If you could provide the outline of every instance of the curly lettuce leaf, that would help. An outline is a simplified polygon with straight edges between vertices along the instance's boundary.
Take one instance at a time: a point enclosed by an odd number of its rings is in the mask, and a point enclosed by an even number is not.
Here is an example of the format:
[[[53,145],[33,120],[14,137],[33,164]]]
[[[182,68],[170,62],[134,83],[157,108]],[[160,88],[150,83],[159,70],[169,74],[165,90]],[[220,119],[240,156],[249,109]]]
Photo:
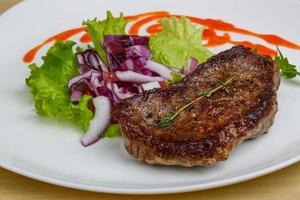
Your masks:
[[[183,75],[180,74],[175,72],[173,72],[171,73],[172,79],[167,82],[170,84],[175,83],[180,81],[184,78]]]
[[[199,63],[206,61],[209,57],[213,55],[207,48],[202,45],[202,32],[205,28],[197,28],[187,17],[177,18],[174,17],[169,19],[165,18],[161,19],[159,22],[162,26],[163,30],[155,36],[151,37],[149,43],[150,49],[153,55],[153,59],[158,62],[170,67],[181,68],[187,66],[189,57],[192,57],[197,59]]]
[[[119,124],[110,124],[107,128],[105,132],[104,133],[104,137],[112,138],[119,137],[121,134],[120,128]]]
[[[78,104],[74,104],[70,101],[70,97],[67,86],[69,79],[78,74],[77,67],[77,63],[72,49],[76,42],[68,41],[65,42],[58,42],[52,47],[48,51],[46,55],[42,57],[43,63],[39,68],[36,64],[31,64],[29,67],[31,71],[30,75],[26,80],[26,85],[30,88],[34,101],[36,112],[40,115],[56,117],[71,120],[81,125],[84,130],[88,130],[89,122],[93,117],[93,112],[88,109],[88,103],[91,97],[87,96],[83,96],[80,100]]]
[[[104,35],[124,35],[126,34],[125,29],[127,23],[124,18],[122,12],[118,18],[114,18],[114,17],[110,11],[107,11],[107,19],[102,21],[96,18],[92,20],[88,20],[83,22],[84,23],[82,24],[87,26],[87,32],[91,38],[95,48],[104,62],[107,63],[106,55],[104,50],[102,46]]]
[[[92,97],[87,95],[84,95],[84,96],[80,98],[79,103],[77,104],[70,103],[72,110],[73,114],[73,118],[71,120],[78,123],[82,128],[85,131],[87,131],[89,127],[90,121],[93,119],[94,115],[94,114],[88,107],[89,102],[92,100]]]

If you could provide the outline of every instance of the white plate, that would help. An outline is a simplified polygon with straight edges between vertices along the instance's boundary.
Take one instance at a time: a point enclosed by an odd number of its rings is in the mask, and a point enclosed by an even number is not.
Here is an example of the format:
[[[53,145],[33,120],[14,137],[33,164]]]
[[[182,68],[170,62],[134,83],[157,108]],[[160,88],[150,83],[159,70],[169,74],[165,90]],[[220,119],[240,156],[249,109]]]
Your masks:
[[[300,28],[300,2],[295,0],[239,1],[230,0],[222,1],[213,0],[199,1],[176,1],[171,0],[131,1],[92,0],[88,1],[36,0],[30,0],[21,3],[1,16],[0,21],[1,30],[0,35],[0,64],[1,68],[0,89],[1,132],[0,137],[0,166],[23,175],[47,182],[73,188],[95,191],[117,193],[170,193],[205,189],[227,185],[243,181],[272,172],[296,162],[300,159],[300,130],[299,126],[300,100],[300,85],[299,78],[292,81],[282,81],[278,94],[279,102],[279,109],[273,126],[267,134],[255,140],[245,142],[235,150],[226,162],[221,162],[210,168],[155,167],[137,162],[129,157],[122,146],[121,139],[105,139],[90,148],[83,148],[79,142],[81,131],[71,124],[37,116],[34,112],[32,100],[23,80],[30,73],[21,59],[25,52],[50,36],[67,29],[80,26],[83,19],[105,16],[105,10],[112,10],[115,14],[122,11],[128,15],[157,10],[166,10],[178,14],[186,14],[206,18],[220,18],[251,30],[262,33],[273,33],[300,44],[299,32]],[[288,56],[291,62],[300,66],[300,51],[282,48],[283,53]],[[36,61],[40,63],[40,56]],[[39,55],[43,54],[48,46]]]

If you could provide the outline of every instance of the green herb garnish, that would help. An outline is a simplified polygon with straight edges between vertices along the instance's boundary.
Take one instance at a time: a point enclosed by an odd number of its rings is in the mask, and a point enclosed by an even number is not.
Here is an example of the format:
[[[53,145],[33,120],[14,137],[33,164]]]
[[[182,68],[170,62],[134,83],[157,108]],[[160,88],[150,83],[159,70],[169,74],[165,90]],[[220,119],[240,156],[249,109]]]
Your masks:
[[[168,126],[169,126],[169,125],[176,117],[179,113],[180,112],[170,112],[167,116],[158,122],[157,126],[160,128],[164,128]]]
[[[157,123],[157,127],[161,128],[165,128],[169,126],[174,119],[184,110],[188,108],[196,102],[204,98],[208,98],[214,94],[216,92],[220,90],[226,91],[226,93],[229,93],[227,86],[234,78],[235,77],[232,77],[225,82],[219,81],[221,84],[217,87],[209,91],[206,91],[199,94],[199,97],[188,103],[175,112],[170,112],[167,116],[162,119]]]
[[[284,77],[288,79],[291,79],[297,76],[298,75],[300,75],[300,72],[298,72],[295,65],[289,63],[289,62],[286,56],[285,58],[281,52],[277,46],[277,49],[278,53],[274,60],[278,66],[280,71],[280,74]]]
[[[205,91],[205,92],[200,93],[199,96],[200,98],[202,96],[207,98],[211,96],[213,94],[210,92]]]

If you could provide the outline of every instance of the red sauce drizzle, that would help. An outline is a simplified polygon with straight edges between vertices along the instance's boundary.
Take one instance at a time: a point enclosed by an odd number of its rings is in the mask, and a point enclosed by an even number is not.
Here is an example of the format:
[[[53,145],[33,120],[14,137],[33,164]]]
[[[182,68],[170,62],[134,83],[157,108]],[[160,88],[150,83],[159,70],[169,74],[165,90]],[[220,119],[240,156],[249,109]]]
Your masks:
[[[160,24],[154,24],[150,26],[145,30],[151,35],[154,35],[162,31],[162,28]]]
[[[87,28],[85,27],[79,27],[81,28],[77,28],[69,30],[63,32],[53,36],[46,40],[42,43],[34,48],[27,52],[23,58],[23,60],[25,63],[29,63],[32,62],[35,57],[35,56],[40,49],[47,44],[54,41],[62,41],[66,40],[75,35],[85,30]]]
[[[162,13],[164,14],[159,14],[151,15],[138,21],[133,24],[129,30],[129,34],[132,35],[138,35],[139,31],[141,27],[142,26],[152,21],[158,20],[165,17],[170,17],[170,14]]]
[[[284,39],[276,35],[272,34],[263,34],[257,33],[241,28],[237,27],[234,25],[219,19],[205,19],[189,16],[187,16],[192,22],[198,24],[203,25],[207,27],[203,32],[202,39],[208,42],[206,42],[205,46],[210,47],[214,47],[226,44],[231,44],[235,45],[239,44],[248,47],[253,48],[257,48],[258,53],[272,56],[272,57],[276,56],[276,51],[270,48],[260,44],[255,44],[248,41],[235,41],[231,39],[230,32],[251,36],[259,38],[272,45],[284,46],[288,48],[300,50],[300,45],[297,44]],[[141,28],[148,23],[155,22],[161,18],[174,16],[177,17],[181,17],[181,15],[172,15],[166,11],[159,11],[155,12],[148,12],[136,15],[130,16],[125,16],[125,19],[129,22],[133,23],[130,28],[128,33],[131,35],[138,35]],[[61,40],[66,40],[75,35],[86,30],[86,27],[81,27],[69,30],[68,30],[51,37],[39,45],[27,52],[23,59],[24,62],[28,63],[32,62],[37,52],[45,45],[51,42]],[[158,24],[154,24],[147,27],[146,28],[147,33],[152,36],[162,31],[162,26]],[[80,42],[85,43],[91,42],[90,36],[86,33],[80,38]],[[225,32],[221,35],[218,35],[215,31],[221,31]]]
[[[153,16],[158,15],[168,15],[169,17],[170,13],[166,11],[156,11],[154,12],[149,12],[143,13],[136,15],[131,16],[127,16],[123,17],[125,18],[125,20],[133,22],[145,17]]]
[[[232,24],[225,22],[221,20],[211,19],[204,19],[193,17],[189,17],[192,22],[200,24],[208,27],[211,29],[222,31],[233,32],[245,35],[253,36],[264,40],[270,44],[281,46],[284,46],[289,48],[298,49],[300,50],[300,46],[297,44],[293,43],[273,34],[263,34],[255,33],[251,31],[237,27]]]
[[[92,40],[90,36],[89,37],[88,33],[86,33],[80,38],[80,42],[84,43],[88,43],[93,41]]]

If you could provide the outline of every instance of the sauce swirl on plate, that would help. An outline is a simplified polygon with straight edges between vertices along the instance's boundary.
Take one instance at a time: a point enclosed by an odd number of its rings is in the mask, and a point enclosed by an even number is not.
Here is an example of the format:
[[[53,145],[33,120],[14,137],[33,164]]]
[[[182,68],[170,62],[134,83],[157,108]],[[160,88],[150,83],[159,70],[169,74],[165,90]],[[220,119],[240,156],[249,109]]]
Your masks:
[[[235,33],[249,36],[258,38],[262,40],[271,45],[277,46],[281,46],[293,49],[300,50],[300,45],[294,43],[274,34],[264,34],[256,33],[252,31],[246,29],[240,28],[232,24],[219,19],[205,19],[191,16],[187,16],[193,23],[207,27],[203,32],[202,39],[206,41],[205,46],[209,47],[213,47],[220,46],[226,44],[231,44],[235,45],[239,44],[248,47],[252,48],[256,48],[258,53],[268,55],[272,57],[276,56],[276,51],[271,48],[261,44],[256,44],[249,41],[238,41],[232,40],[230,33]],[[174,15],[166,11],[157,11],[155,12],[150,12],[142,13],[137,15],[125,16],[125,19],[130,23],[130,27],[128,33],[132,35],[138,35],[142,27],[146,26],[145,27],[146,32],[151,36],[152,36],[162,31],[161,25],[156,23],[159,19],[166,17],[182,17],[182,15]],[[80,33],[85,32],[86,28],[87,27],[81,27],[68,30],[53,36],[43,42],[26,53],[22,60],[26,63],[29,63],[33,61],[38,51],[45,45],[54,41],[60,41],[66,40]],[[80,38],[80,42],[85,43],[92,42],[90,37],[86,32]],[[218,34],[217,32],[223,32],[223,34]],[[146,25],[151,23],[151,25]]]
[[[87,28],[85,27],[81,27],[79,28],[71,29],[60,33],[49,38],[39,45],[35,47],[26,53],[24,57],[23,56],[23,60],[25,63],[29,63],[32,62],[35,57],[35,56],[40,49],[44,46],[51,42],[61,40],[61,41],[66,40],[79,33],[85,30]]]

